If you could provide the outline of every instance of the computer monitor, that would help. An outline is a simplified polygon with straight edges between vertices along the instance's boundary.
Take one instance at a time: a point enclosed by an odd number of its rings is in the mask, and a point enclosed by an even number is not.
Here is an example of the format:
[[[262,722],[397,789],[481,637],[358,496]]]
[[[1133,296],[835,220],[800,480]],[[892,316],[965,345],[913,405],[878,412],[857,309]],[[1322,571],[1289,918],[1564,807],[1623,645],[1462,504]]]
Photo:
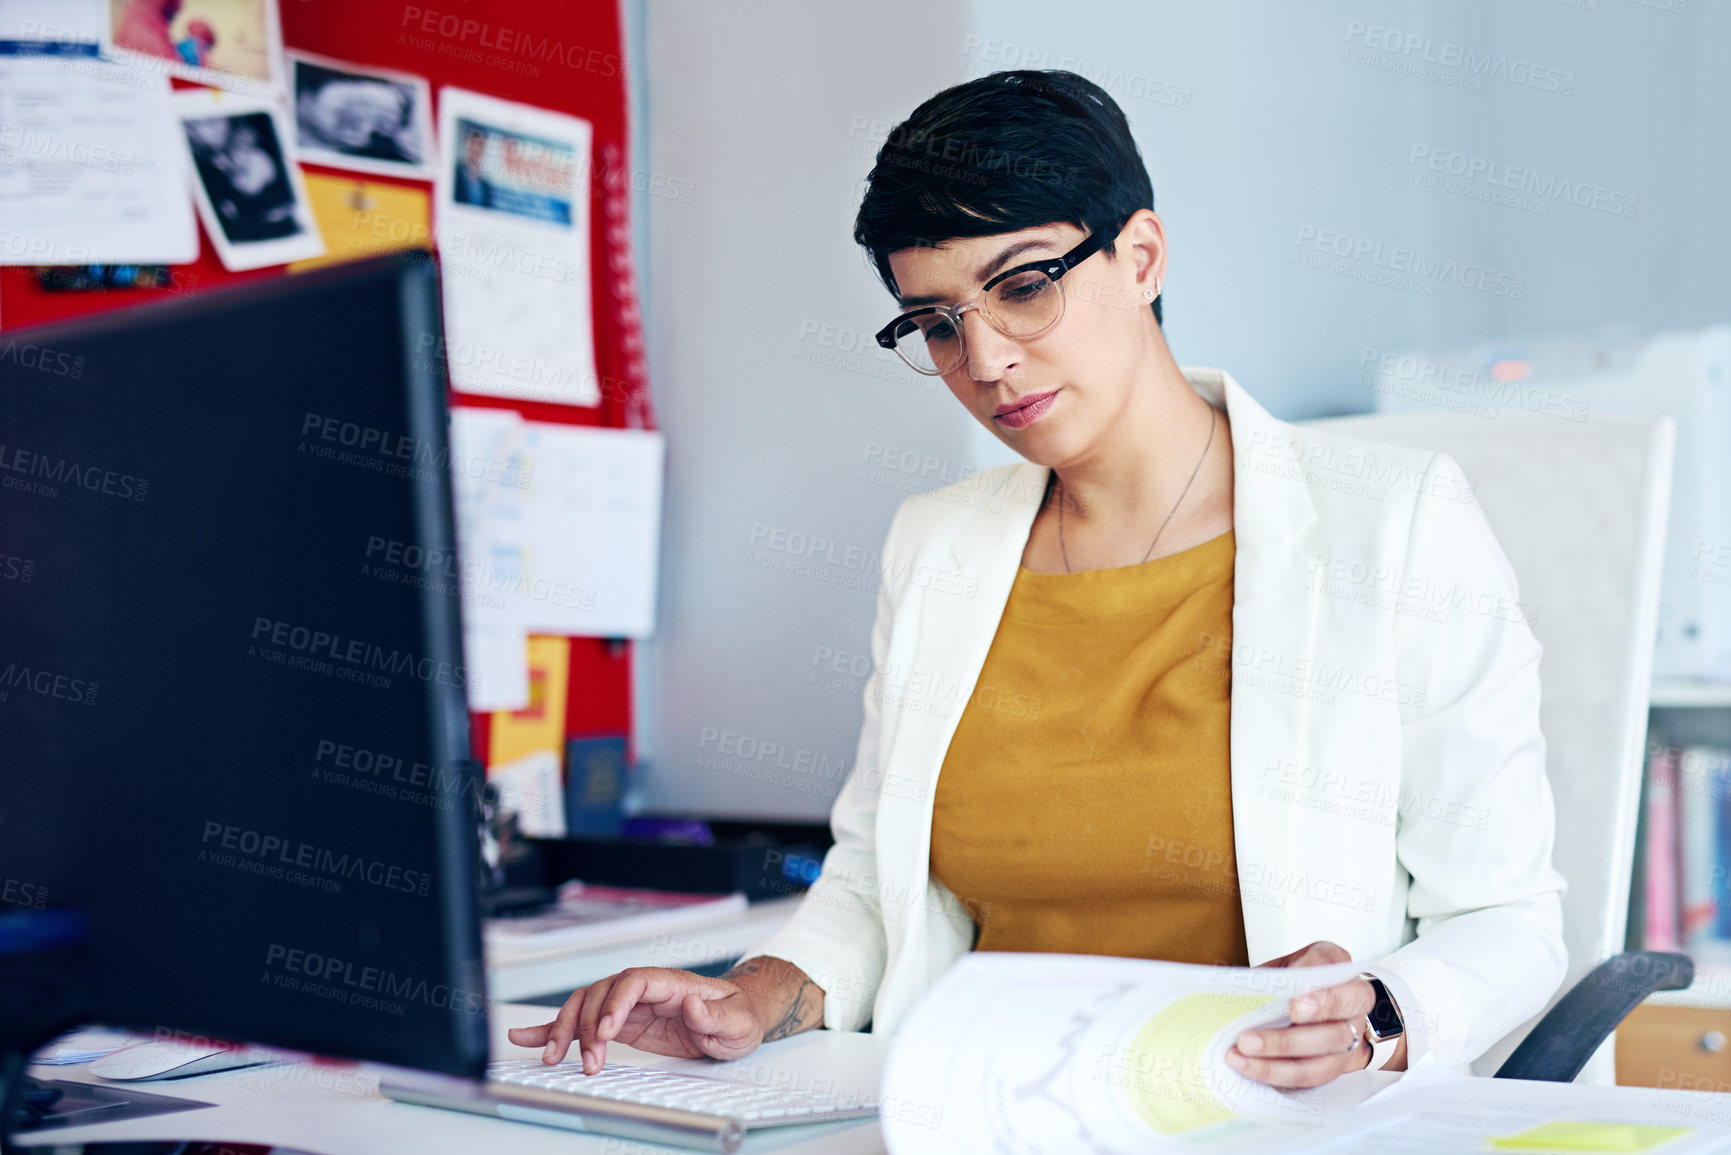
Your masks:
[[[477,891],[477,775],[470,761],[457,591],[447,415],[435,267],[420,254],[370,261],[52,327],[0,334],[0,917],[71,912],[85,927],[75,966],[11,950],[4,981],[64,994],[78,1019],[242,1040],[474,1077],[485,1067],[487,1028]]]

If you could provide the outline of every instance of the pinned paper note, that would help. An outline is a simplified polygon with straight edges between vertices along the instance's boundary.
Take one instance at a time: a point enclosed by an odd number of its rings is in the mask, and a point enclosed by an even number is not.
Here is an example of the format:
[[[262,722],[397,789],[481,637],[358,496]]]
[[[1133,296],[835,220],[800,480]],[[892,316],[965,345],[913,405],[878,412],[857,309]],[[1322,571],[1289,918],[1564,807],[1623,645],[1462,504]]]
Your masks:
[[[569,663],[569,642],[565,638],[538,636],[528,639],[529,706],[524,710],[492,713],[486,776],[500,791],[501,806],[518,814],[521,831],[532,837],[562,838],[567,830],[562,776]]]
[[[592,407],[602,401],[593,343],[589,241],[591,125],[580,118],[444,86],[439,99],[440,139],[436,219],[445,311],[447,362],[453,385],[460,392]]]
[[[511,410],[458,407],[450,411],[451,459],[457,536],[461,558],[462,619],[466,663],[476,675],[468,681],[469,709],[487,713],[526,709],[530,704],[525,603],[512,593],[525,578],[524,505],[530,472],[521,447],[525,423],[520,415]]]
[[[37,56],[0,53],[6,64],[0,71],[0,265],[179,264],[198,258],[198,235],[184,175],[184,147],[166,79],[91,58],[72,55]]]
[[[517,815],[519,830],[528,837],[559,838],[566,834],[565,807],[558,754],[548,751],[538,751],[509,763],[489,768],[489,781],[498,788],[501,807]]]
[[[310,173],[304,176],[310,209],[326,247],[325,255],[291,263],[290,270],[294,272],[404,249],[431,249],[430,195],[424,190],[347,177]]]
[[[528,627],[535,630],[566,635],[643,638],[653,634],[657,584],[661,502],[665,447],[662,433],[644,430],[609,429],[528,422],[522,446],[528,478],[525,507],[525,581],[515,589]]]
[[[531,636],[528,642],[529,705],[524,710],[492,713],[487,762],[490,770],[517,761],[529,754],[552,753],[555,768],[562,763],[565,740],[565,721],[569,667],[569,641],[561,637]]]

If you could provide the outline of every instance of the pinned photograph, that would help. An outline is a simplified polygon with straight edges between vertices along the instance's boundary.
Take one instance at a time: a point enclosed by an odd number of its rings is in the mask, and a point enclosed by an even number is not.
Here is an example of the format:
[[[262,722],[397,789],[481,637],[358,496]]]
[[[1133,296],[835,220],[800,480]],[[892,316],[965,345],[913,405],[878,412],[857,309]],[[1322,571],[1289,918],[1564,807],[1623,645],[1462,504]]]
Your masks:
[[[426,79],[406,74],[372,69],[302,53],[290,53],[289,64],[297,152],[303,161],[381,175],[431,179],[433,144],[430,91]]]
[[[459,141],[451,175],[453,200],[457,204],[503,212],[568,228],[573,221],[572,206],[579,170],[573,147],[566,141],[535,137],[462,117],[456,119],[455,138]]]
[[[234,91],[259,93],[281,87],[281,37],[276,0],[106,0],[108,23],[105,48],[123,63]]]
[[[287,138],[282,112],[275,104],[204,90],[177,94],[176,101],[192,167],[193,187],[200,214],[225,268],[236,271],[264,267],[321,255],[325,247],[310,208],[301,174],[284,145]]]

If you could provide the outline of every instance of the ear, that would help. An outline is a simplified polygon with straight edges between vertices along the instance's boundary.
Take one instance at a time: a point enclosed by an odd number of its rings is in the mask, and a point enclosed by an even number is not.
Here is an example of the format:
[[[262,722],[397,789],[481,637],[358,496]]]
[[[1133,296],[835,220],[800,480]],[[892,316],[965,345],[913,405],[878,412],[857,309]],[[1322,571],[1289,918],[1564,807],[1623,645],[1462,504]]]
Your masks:
[[[1151,209],[1139,209],[1127,221],[1118,239],[1119,259],[1128,258],[1137,293],[1153,290],[1164,282],[1167,259],[1167,249],[1163,223]]]

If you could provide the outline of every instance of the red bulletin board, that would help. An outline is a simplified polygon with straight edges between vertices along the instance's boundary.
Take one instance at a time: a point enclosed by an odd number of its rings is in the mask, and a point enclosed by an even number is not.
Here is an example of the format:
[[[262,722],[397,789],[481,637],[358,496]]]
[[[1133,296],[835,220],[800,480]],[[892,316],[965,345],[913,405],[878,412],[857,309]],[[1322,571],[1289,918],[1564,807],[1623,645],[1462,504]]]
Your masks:
[[[592,125],[594,153],[589,162],[593,323],[602,404],[589,408],[451,393],[452,404],[515,409],[529,420],[580,425],[651,427],[640,317],[630,247],[626,69],[619,9],[614,0],[433,0],[415,5],[388,0],[279,0],[285,46],[361,65],[393,69],[427,78],[437,105],[439,87],[448,85],[582,117]],[[0,268],[0,323],[6,330],[168,298],[179,293],[202,293],[285,272],[283,266],[234,274],[223,269],[201,224],[201,258],[174,269],[169,289],[53,293],[40,288],[31,268]],[[571,664],[566,726],[567,736],[630,732],[630,643],[611,645],[601,638],[570,638]],[[472,715],[472,750],[483,761],[489,734],[487,715]],[[431,184],[367,175],[366,180],[433,191]],[[307,163],[305,171],[339,174],[343,171]]]

